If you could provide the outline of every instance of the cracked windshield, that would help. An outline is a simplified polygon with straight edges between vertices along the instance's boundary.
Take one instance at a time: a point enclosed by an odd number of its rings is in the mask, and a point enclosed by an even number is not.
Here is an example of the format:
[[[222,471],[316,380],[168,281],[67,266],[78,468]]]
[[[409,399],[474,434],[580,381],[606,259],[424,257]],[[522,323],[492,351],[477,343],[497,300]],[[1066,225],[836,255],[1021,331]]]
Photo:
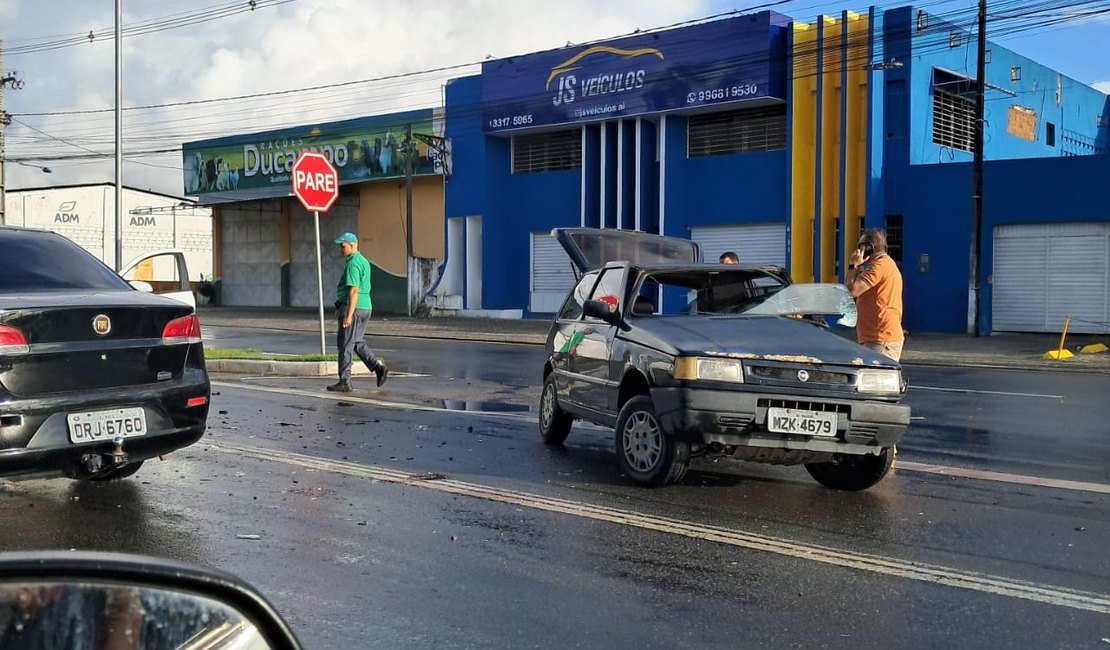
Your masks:
[[[614,0],[604,3],[357,2],[353,0],[0,0],[0,566],[0,650],[154,648],[1110,648],[1110,224],[1104,182],[1110,171],[1110,1],[986,0],[743,4]]]

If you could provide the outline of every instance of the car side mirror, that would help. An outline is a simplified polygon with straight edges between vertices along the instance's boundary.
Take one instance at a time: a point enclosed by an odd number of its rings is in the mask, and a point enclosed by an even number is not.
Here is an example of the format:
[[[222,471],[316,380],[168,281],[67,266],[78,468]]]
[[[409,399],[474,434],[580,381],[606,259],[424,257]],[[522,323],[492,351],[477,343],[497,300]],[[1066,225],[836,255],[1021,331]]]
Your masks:
[[[154,650],[185,648],[248,648],[252,650],[300,650],[300,643],[270,604],[252,586],[229,574],[152,557],[104,553],[42,552],[0,554],[0,635],[5,647],[40,648],[47,639],[65,639],[64,647],[135,648]]]
[[[153,293],[154,290],[152,285],[147,282],[139,280],[132,280],[128,282],[133,288],[139,291],[149,293]]]
[[[620,314],[615,306],[607,302],[599,300],[587,300],[584,305],[584,312],[585,316],[602,320],[612,325],[616,325],[620,320]]]

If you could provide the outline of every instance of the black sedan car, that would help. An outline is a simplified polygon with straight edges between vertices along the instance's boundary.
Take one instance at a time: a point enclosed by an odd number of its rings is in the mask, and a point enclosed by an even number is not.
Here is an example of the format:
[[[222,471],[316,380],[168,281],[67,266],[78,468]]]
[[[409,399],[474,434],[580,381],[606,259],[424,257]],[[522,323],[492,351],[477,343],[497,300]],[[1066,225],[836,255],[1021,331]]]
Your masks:
[[[575,418],[614,428],[616,453],[621,470],[637,483],[656,487],[681,480],[692,457],[731,457],[743,460],[784,465],[803,464],[818,482],[834,489],[863,490],[882,480],[893,463],[896,445],[909,424],[910,407],[898,404],[906,389],[899,364],[830,330],[827,319],[853,327],[856,307],[845,287],[837,284],[792,284],[780,268],[698,263],[698,248],[692,241],[635,232],[579,228],[552,231],[583,275],[560,309],[549,331],[538,426],[548,444],[563,444]]]
[[[197,442],[205,431],[211,387],[205,368],[199,321],[193,309],[178,301],[138,291],[84,249],[58,234],[38,230],[0,226],[0,385],[0,478],[67,477],[91,481],[117,479],[135,474],[144,461]]]

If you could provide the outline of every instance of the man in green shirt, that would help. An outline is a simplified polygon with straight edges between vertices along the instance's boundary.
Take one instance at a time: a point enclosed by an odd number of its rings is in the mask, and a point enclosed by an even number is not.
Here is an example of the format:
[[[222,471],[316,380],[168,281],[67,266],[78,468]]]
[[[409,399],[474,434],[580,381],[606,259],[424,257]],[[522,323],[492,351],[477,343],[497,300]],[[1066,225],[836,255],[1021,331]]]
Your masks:
[[[358,250],[358,237],[348,231],[335,240],[346,260],[344,269],[337,284],[336,305],[338,324],[337,337],[339,382],[326,387],[329,391],[348,392],[353,390],[350,380],[353,355],[357,355],[376,376],[378,388],[384,384],[388,375],[388,368],[384,360],[373,353],[364,341],[366,325],[372,313],[371,288],[371,268],[369,262]]]

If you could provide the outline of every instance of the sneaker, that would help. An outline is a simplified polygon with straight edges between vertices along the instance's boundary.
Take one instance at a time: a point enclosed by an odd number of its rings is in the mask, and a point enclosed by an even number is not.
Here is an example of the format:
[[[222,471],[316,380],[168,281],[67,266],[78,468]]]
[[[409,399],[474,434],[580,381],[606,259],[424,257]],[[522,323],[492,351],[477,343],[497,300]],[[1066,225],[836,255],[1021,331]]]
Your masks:
[[[380,387],[385,383],[388,377],[388,366],[383,360],[379,359],[375,363],[373,369],[377,377],[377,386]]]
[[[339,392],[350,392],[354,390],[349,380],[341,380],[336,383],[326,387],[328,391]]]

